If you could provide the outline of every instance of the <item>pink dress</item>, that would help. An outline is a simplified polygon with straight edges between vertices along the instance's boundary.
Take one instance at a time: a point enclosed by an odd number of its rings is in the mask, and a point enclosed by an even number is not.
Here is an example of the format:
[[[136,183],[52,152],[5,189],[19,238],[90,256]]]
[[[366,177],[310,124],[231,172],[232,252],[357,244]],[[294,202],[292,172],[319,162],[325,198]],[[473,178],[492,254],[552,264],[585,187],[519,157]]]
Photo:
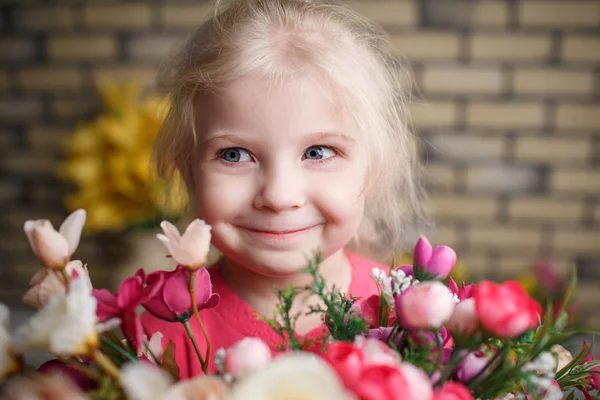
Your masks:
[[[263,339],[275,351],[277,345],[281,343],[281,338],[264,322],[255,318],[255,313],[227,284],[222,277],[219,266],[209,269],[213,286],[213,292],[220,294],[220,304],[214,308],[200,311],[200,316],[211,341],[211,351],[209,371],[215,372],[214,353],[220,348],[227,348],[245,337],[257,337]],[[157,331],[163,333],[163,346],[172,340],[175,346],[175,357],[180,369],[180,377],[184,379],[197,375],[202,372],[199,360],[182,324],[175,322],[167,322],[159,319],[146,312],[142,317],[142,322],[148,337]],[[371,276],[371,270],[376,267],[384,269],[385,267],[352,253],[346,253],[352,267],[352,278],[349,293],[356,297],[365,298],[378,293],[377,288]],[[206,351],[204,337],[198,325],[196,318],[192,317],[190,323],[202,354]],[[302,337],[308,339],[318,339],[322,337],[326,327],[322,324]]]

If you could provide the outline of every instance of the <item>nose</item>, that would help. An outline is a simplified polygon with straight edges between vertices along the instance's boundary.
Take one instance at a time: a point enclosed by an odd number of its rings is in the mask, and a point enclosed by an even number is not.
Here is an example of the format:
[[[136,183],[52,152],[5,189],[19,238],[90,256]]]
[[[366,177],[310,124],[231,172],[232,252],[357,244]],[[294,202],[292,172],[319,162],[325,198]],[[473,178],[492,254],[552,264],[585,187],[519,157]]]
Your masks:
[[[283,211],[302,207],[305,203],[306,199],[305,178],[293,167],[279,164],[274,166],[262,174],[262,180],[254,200],[254,207],[258,209],[267,209],[278,213]]]

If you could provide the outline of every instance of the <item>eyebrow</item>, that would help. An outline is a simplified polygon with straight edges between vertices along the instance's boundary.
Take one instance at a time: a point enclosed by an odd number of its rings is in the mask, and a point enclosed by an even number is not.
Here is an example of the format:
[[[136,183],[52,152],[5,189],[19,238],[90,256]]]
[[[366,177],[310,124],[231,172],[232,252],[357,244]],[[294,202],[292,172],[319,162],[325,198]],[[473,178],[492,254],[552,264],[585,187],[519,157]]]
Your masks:
[[[355,139],[349,135],[336,131],[321,131],[319,132],[314,132],[301,137],[302,140],[308,142],[316,142],[329,139],[336,139],[351,143],[355,143]],[[210,135],[200,143],[200,146],[205,145],[216,140],[224,140],[239,143],[246,146],[251,144],[252,140],[239,135],[231,134],[223,132],[217,132]]]

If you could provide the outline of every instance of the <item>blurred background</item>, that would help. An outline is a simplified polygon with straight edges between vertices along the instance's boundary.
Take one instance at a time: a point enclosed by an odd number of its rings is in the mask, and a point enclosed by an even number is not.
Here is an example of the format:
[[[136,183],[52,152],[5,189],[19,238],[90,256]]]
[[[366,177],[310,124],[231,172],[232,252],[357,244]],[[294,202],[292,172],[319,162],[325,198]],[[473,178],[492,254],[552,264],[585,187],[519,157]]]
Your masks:
[[[578,271],[577,316],[588,326],[600,328],[600,82],[600,0],[379,0],[350,1],[350,5],[385,26],[398,53],[408,58],[416,85],[412,115],[414,127],[421,137],[431,211],[437,227],[430,241],[454,247],[461,258],[459,274],[468,279],[521,279],[532,291],[553,296],[572,267]],[[156,68],[178,42],[212,11],[211,3],[197,0],[68,1],[0,0],[0,246],[0,301],[17,305],[39,265],[31,251],[22,228],[26,219],[49,218],[57,227],[72,208],[84,206],[89,212],[88,230],[74,257],[88,263],[95,286],[114,288],[122,276],[142,266],[150,269],[164,267],[163,252],[148,221],[159,213],[156,193],[150,189],[146,173],[150,147],[162,116],[152,92]]]

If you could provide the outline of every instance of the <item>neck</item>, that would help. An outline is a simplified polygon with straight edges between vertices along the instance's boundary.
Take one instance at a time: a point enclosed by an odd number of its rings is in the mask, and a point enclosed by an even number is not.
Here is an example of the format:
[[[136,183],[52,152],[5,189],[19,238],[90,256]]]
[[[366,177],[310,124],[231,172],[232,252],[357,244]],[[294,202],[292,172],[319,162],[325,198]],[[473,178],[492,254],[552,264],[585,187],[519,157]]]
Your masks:
[[[223,278],[233,291],[254,310],[264,315],[271,315],[277,302],[275,291],[293,285],[297,287],[303,286],[311,282],[312,278],[309,274],[302,272],[293,275],[276,277],[266,276],[256,273],[234,262],[228,258],[224,258],[221,263],[221,271]],[[352,277],[351,265],[342,249],[321,262],[319,266],[319,271],[326,283],[328,290],[334,286],[344,293],[348,291]],[[294,307],[299,311],[307,304],[307,298],[303,296]]]

